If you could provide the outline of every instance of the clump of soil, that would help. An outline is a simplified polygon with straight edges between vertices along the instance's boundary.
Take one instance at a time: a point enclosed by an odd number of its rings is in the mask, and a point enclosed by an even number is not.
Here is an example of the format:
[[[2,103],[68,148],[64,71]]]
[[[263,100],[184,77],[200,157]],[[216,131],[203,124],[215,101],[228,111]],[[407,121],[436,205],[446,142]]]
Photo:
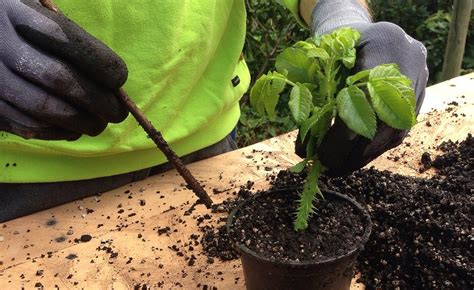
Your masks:
[[[359,247],[364,235],[365,227],[362,215],[349,203],[339,199],[332,200],[328,199],[315,202],[315,214],[307,229],[296,233],[293,228],[294,210],[296,206],[288,206],[295,204],[298,199],[298,194],[295,190],[270,194],[262,194],[241,208],[237,214],[230,232],[232,239],[267,258],[283,261],[324,260],[344,255]]]
[[[474,153],[474,138],[469,134],[463,142],[444,142],[437,148],[444,153],[430,162],[432,167],[436,168],[436,175],[429,179],[414,178],[377,170],[373,168],[359,170],[346,177],[325,180],[326,187],[352,197],[368,209],[373,222],[372,236],[366,246],[366,250],[360,254],[356,267],[362,274],[362,282],[370,289],[385,289],[397,287],[404,289],[444,289],[448,288],[463,289],[474,289],[474,261],[472,255],[474,248],[474,234],[472,230],[473,199]],[[282,174],[283,179],[297,178],[290,173]]]
[[[212,263],[214,257],[218,257],[220,260],[225,261],[233,260],[239,258],[239,253],[233,248],[234,241],[230,238],[228,234],[225,226],[221,226],[216,231],[209,226],[206,226],[203,230],[204,234],[201,243],[204,250],[208,255],[208,262]]]
[[[434,178],[443,186],[443,189],[456,192],[458,190],[466,194],[470,194],[474,193],[474,139],[470,133],[462,143],[449,141],[443,143],[437,148],[444,153],[436,158],[432,163],[432,167],[436,168],[438,173]]]
[[[369,211],[373,223],[372,234],[365,248],[358,257],[356,268],[362,275],[361,281],[370,289],[474,289],[474,233],[472,228],[474,182],[474,138],[469,134],[463,142],[444,142],[438,148],[443,153],[435,158],[424,156],[422,167],[435,167],[436,175],[428,179],[413,178],[371,168],[359,170],[346,177],[329,179],[323,178],[324,187],[340,192],[354,198]],[[274,189],[301,186],[305,176],[283,171],[276,177],[271,177]],[[215,235],[206,238],[220,244],[219,230],[214,229],[207,231]],[[218,250],[207,254],[213,257],[219,257]],[[231,211],[231,206],[224,209]]]

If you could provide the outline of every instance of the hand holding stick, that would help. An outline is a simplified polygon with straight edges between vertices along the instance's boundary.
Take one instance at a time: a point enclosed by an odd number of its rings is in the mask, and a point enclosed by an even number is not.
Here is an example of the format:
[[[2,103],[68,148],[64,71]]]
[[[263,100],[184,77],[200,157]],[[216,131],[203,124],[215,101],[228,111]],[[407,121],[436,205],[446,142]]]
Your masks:
[[[144,130],[145,130],[157,146],[165,155],[185,180],[204,205],[208,208],[210,208],[213,202],[207,193],[185,166],[182,161],[169,146],[162,136],[162,135],[151,123],[144,115],[123,89],[120,89],[117,96],[131,113]]]
[[[179,173],[185,180],[204,205],[208,208],[210,208],[213,202],[207,193],[185,166],[182,161],[169,146],[162,136],[162,135],[151,123],[144,115],[123,89],[120,89],[116,95],[130,112],[155,143],[159,149],[163,152],[171,164],[173,164]],[[54,4],[52,0],[40,0],[40,3],[45,7],[57,13],[61,13]]]

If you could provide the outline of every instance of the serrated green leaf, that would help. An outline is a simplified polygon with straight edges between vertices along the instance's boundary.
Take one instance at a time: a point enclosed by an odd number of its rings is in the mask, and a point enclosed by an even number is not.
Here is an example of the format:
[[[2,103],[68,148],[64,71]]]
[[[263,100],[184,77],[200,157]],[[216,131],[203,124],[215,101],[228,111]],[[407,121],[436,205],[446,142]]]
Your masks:
[[[313,83],[304,83],[300,85],[304,86],[310,90],[311,94],[313,94],[313,93],[317,88],[317,84]]]
[[[302,124],[299,130],[300,138],[301,136],[301,141],[304,142],[306,136],[310,129],[317,124],[317,123],[324,115],[332,110],[334,106],[331,102],[325,105],[325,106],[318,110],[314,110],[312,116],[309,118],[304,122]]]
[[[319,113],[313,113],[313,115],[304,122],[301,126],[299,130],[299,133],[301,140],[302,143],[306,137],[307,133],[308,133],[312,126],[314,126],[319,119],[321,117]]]
[[[320,107],[324,106],[325,102],[325,98],[319,94],[318,85],[317,87],[316,83],[305,83],[301,85],[304,86],[308,88],[311,93],[312,96],[313,106]]]
[[[397,78],[402,76],[399,70],[399,68],[397,64],[385,64],[379,65],[375,67],[370,70],[369,79],[369,81],[374,81],[379,79],[392,77],[397,77]]]
[[[330,96],[336,92],[338,83],[336,79],[337,73],[339,69],[340,66],[336,66],[338,67],[333,68],[333,71],[329,72],[329,81],[326,80],[326,76],[320,71],[317,72],[317,78],[319,85],[319,95],[326,97],[326,98]],[[325,102],[327,101],[325,98]]]
[[[378,81],[368,82],[368,88],[372,102],[373,107],[378,117],[388,125],[394,128],[401,129],[410,129],[416,122],[416,115],[414,109],[408,100],[402,96],[401,92],[393,85],[385,81]]]
[[[318,44],[317,46],[325,50],[330,56],[334,49],[334,43],[333,45],[334,40],[332,36],[328,34],[325,34],[318,38],[319,42],[319,46]]]
[[[330,56],[329,55],[324,49],[314,47],[307,50],[307,54],[309,57],[313,57],[324,60],[324,61],[328,60]]]
[[[350,69],[354,67],[355,66],[356,58],[356,50],[352,48],[352,49],[347,50],[342,58],[343,63],[346,68]]]
[[[397,64],[384,64],[376,67],[370,70],[369,81],[373,81],[382,80],[389,82],[393,84],[398,83],[409,86],[411,86],[411,80],[405,76],[401,74],[401,73]]]
[[[270,119],[275,119],[276,115],[275,109],[278,103],[280,94],[284,89],[286,84],[282,74],[274,73],[269,83],[267,90],[267,94],[264,100],[264,104],[267,114]]]
[[[332,110],[328,110],[330,111],[325,112],[315,125],[312,127],[311,131],[311,135],[316,138],[316,146],[319,147],[328,131],[331,125],[333,118],[333,114]]]
[[[337,60],[341,60],[346,68],[350,68],[354,67],[356,58],[356,53],[355,46],[360,38],[360,34],[355,30],[347,27],[339,29],[330,34],[332,38],[332,43],[331,50],[332,54]]]
[[[332,50],[334,54],[337,58],[342,58],[345,54],[347,50],[343,43],[339,40],[340,39],[335,38],[332,43],[333,43]]]
[[[321,67],[318,60],[317,62],[316,60],[312,62],[312,63],[308,69],[308,75],[311,79],[312,81],[311,83],[315,85],[316,85],[317,81],[317,72],[321,71]]]
[[[288,71],[286,69],[282,69],[282,71],[277,72],[279,73],[286,78],[287,78],[288,74]],[[276,73],[275,71],[274,73]]]
[[[407,99],[414,110],[416,109],[416,97],[414,89],[410,86],[397,82],[389,82],[397,88],[405,99]]]
[[[325,101],[325,97],[319,94],[319,92],[315,91],[313,94],[313,102],[314,106],[320,107],[324,106]]]
[[[360,71],[354,75],[351,76],[346,79],[346,82],[348,86],[355,84],[355,83],[360,81],[363,82],[367,81],[370,73],[370,70],[362,70],[364,71]]]
[[[302,49],[306,51],[312,48],[315,48],[316,46],[313,42],[309,41],[297,41],[293,46],[294,48],[298,48]]]
[[[305,158],[304,160],[293,166],[289,169],[291,173],[292,172],[295,173],[299,173],[303,171],[305,168],[308,162],[308,158]]]
[[[333,32],[333,37],[337,38],[343,44],[346,49],[354,48],[358,43],[360,39],[360,33],[356,30],[352,28],[348,27],[345,27],[338,29]]]
[[[338,114],[347,126],[356,133],[370,139],[374,138],[376,131],[376,119],[375,114],[363,91],[354,85],[341,90],[336,98]]]
[[[314,60],[307,56],[303,50],[296,48],[291,47],[286,49],[281,53],[277,57],[275,66],[279,72],[287,71],[287,77],[290,81],[295,82],[304,83],[308,83],[312,82],[312,78],[308,73],[310,67],[314,61]]]
[[[317,83],[319,84],[320,91],[322,95],[325,95],[325,76],[320,70],[316,72]]]
[[[305,86],[299,84],[293,88],[290,93],[290,99],[288,103],[291,112],[293,117],[297,124],[301,124],[303,122],[308,118],[313,106],[312,100],[312,96],[310,90]]]
[[[250,95],[250,104],[253,109],[261,116],[265,115],[265,111],[264,102],[266,87],[268,85],[269,79],[267,75],[262,75],[255,83],[251,90]]]
[[[274,71],[273,72],[269,72],[267,75],[274,78],[279,78],[284,79],[286,78],[286,74],[285,73],[287,72],[283,71],[282,73]]]
[[[268,75],[264,75],[257,80],[255,84],[250,93],[250,104],[259,115],[268,115],[268,117],[272,119],[276,116],[275,109],[278,102],[280,93],[284,90],[285,86],[285,80],[283,75],[278,73],[269,73]]]

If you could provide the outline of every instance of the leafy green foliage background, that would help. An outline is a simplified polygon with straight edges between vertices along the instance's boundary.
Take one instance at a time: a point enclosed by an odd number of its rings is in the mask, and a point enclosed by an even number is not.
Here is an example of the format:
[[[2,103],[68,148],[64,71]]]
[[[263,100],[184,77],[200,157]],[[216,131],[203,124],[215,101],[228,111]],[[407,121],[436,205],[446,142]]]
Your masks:
[[[446,42],[449,30],[449,24],[451,19],[452,7],[454,0],[432,0],[428,1],[416,0],[369,0],[372,13],[376,21],[387,21],[395,23],[402,27],[408,34],[423,42],[428,51],[428,65],[430,72],[430,85],[439,82],[439,78],[442,68]],[[471,14],[471,18],[463,65],[464,72],[474,72],[474,14]]]
[[[369,0],[370,5],[375,21],[389,21],[397,24],[407,31],[407,33],[424,43],[428,51],[428,66],[430,70],[430,84],[437,83],[441,72],[452,9],[453,0]],[[254,82],[260,75],[276,68],[274,66],[276,57],[282,50],[300,40],[305,40],[309,35],[309,31],[299,26],[288,11],[274,1],[256,0],[246,0],[247,10],[247,33],[244,54]],[[242,114],[238,128],[238,145],[243,147],[295,129],[296,125],[290,117],[289,109],[285,106],[289,91],[281,96],[282,101],[276,111],[281,113],[272,121],[261,117],[250,108],[248,93],[241,101]],[[474,14],[472,14],[463,65],[464,72],[474,71]]]

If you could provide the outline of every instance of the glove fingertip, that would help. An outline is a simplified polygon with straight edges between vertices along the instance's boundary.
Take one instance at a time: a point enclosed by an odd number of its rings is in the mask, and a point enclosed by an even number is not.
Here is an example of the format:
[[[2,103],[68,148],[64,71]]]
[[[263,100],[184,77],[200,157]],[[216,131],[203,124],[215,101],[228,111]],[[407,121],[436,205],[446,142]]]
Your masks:
[[[126,82],[128,78],[128,69],[125,63],[122,58],[121,58],[108,48],[107,48],[102,51],[98,51],[96,59],[100,59],[103,61],[96,64],[97,73],[95,74],[94,79],[102,86],[113,90],[121,88]]]
[[[113,116],[109,121],[111,123],[120,123],[125,120],[128,116],[129,115],[129,111],[127,110],[122,106],[120,106],[117,112],[115,112]]]
[[[95,137],[99,135],[106,129],[108,124],[104,122],[100,122],[100,124],[97,124],[96,122],[96,126],[95,126],[88,128],[86,132],[83,133],[89,136],[94,137]]]
[[[123,86],[127,79],[128,75],[128,70],[124,60],[107,45],[86,31],[78,25],[62,14],[51,11],[32,2],[29,1],[24,3],[35,10],[40,14],[27,18],[19,18],[15,24],[15,28],[22,37],[33,46],[39,49],[47,52],[72,65],[82,73],[87,74],[88,78],[92,79],[99,85],[111,89],[117,89]],[[40,20],[52,22],[50,23],[59,29],[52,30],[44,29],[44,27],[37,24]]]

